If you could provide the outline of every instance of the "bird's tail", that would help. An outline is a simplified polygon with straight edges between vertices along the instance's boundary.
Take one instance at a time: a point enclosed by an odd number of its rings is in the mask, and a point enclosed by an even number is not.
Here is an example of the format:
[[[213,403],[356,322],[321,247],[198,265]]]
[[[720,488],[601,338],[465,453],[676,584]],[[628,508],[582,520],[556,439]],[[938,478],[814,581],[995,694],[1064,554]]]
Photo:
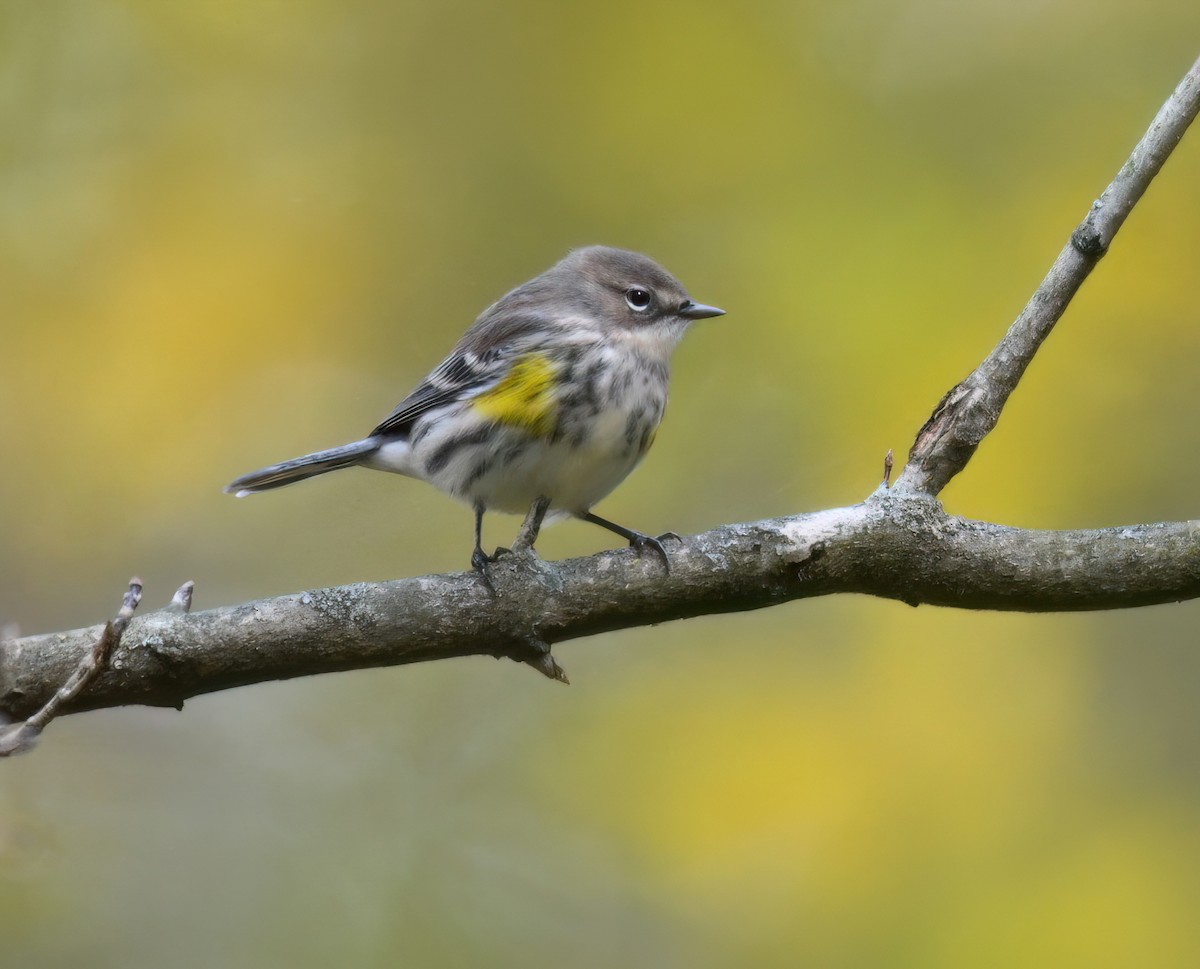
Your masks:
[[[306,455],[260,469],[240,477],[229,484],[224,490],[239,497],[273,489],[331,471],[361,464],[381,447],[379,438],[371,437],[356,442]]]

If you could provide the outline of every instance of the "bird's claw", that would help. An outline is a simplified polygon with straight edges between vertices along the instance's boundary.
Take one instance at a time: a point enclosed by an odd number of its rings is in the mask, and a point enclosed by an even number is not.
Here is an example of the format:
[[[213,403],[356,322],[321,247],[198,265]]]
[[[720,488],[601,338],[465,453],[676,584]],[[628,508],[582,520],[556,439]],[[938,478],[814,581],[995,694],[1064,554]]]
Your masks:
[[[496,561],[496,556],[488,556],[479,546],[472,551],[471,562],[473,570],[477,573],[491,597],[495,598],[499,596],[491,577],[490,570],[491,565]]]
[[[662,563],[665,572],[670,574],[670,562],[668,554],[663,544],[663,539],[672,539],[682,542],[681,537],[671,531],[656,537],[641,533],[637,533],[630,541],[630,547],[636,550],[639,556],[647,549],[652,550],[658,557]]]
[[[474,549],[471,560],[473,569],[477,572],[491,595],[496,599],[500,596],[492,577],[492,567],[503,558],[510,558],[516,570],[540,575],[547,567],[536,551],[533,546],[515,542],[512,547],[497,547],[492,555],[488,555],[479,548]]]

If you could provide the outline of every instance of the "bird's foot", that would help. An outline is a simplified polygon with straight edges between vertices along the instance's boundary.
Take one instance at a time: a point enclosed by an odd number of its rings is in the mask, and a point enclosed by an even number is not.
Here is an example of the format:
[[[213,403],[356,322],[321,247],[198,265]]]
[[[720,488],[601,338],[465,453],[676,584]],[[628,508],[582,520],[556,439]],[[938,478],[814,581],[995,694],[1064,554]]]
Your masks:
[[[472,567],[477,574],[492,598],[498,598],[499,594],[495,586],[492,576],[492,567],[496,562],[501,552],[506,552],[506,549],[497,549],[496,555],[488,556],[479,545],[472,552],[471,561]]]
[[[665,572],[670,574],[670,560],[663,542],[669,539],[678,542],[682,542],[682,538],[674,532],[666,532],[656,537],[637,532],[630,539],[630,547],[636,550],[639,556],[647,549],[652,550],[662,563]]]
[[[473,551],[471,558],[471,562],[473,569],[481,574],[487,574],[488,566],[495,561],[495,557],[487,555],[480,547],[476,547]]]
[[[552,577],[554,570],[552,566],[540,557],[533,546],[518,541],[513,543],[512,548],[498,547],[490,557],[479,548],[472,553],[472,565],[494,599],[500,597],[495,580],[498,576],[496,567],[502,560],[505,565],[504,570],[543,582]]]

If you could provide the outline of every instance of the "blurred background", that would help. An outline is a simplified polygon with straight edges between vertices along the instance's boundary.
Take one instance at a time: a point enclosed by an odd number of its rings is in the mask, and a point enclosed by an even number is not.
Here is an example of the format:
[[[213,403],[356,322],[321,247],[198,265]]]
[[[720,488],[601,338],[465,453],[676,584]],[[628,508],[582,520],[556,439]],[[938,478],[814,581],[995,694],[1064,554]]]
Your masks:
[[[888,447],[903,455],[937,399],[993,346],[1200,50],[1200,5],[1179,0],[1028,3],[919,0],[569,5],[547,2],[6,2],[0,12],[0,615],[26,634],[92,624],[112,615],[131,574],[145,579],[147,611],[194,578],[197,609],[308,588],[466,568],[471,513],[419,482],[353,470],[244,502],[220,493],[235,474],[364,434],[411,388],[487,303],[581,244],[603,242],[647,251],[729,316],[696,327],[677,355],[671,409],[648,461],[598,512],[645,531],[681,531],[856,502],[875,488]],[[9,965],[116,966],[1184,966],[1200,961],[1200,727],[1196,603],[1109,614],[1040,616],[969,613],[842,597],[597,637],[557,647],[574,685],[563,689],[514,664],[480,658],[266,685],[193,700],[183,712],[129,708],[57,721],[34,754],[0,765],[0,933]],[[1200,516],[1196,362],[1200,351],[1200,132],[1189,134],[1030,370],[995,432],[943,497],[950,512],[1024,527],[1071,528]],[[539,544],[548,558],[592,553],[609,542],[598,528],[563,523]],[[494,516],[486,541],[505,545],[519,522]]]

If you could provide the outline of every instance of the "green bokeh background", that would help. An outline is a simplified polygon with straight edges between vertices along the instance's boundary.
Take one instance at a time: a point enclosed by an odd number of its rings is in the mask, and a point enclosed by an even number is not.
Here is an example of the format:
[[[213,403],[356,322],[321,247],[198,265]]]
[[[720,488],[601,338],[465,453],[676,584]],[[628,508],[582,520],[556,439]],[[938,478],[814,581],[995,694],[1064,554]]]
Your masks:
[[[934,402],[994,344],[1200,48],[1200,5],[1182,0],[956,4],[935,0],[570,5],[546,2],[6,2],[0,14],[0,617],[29,633],[87,625],[112,614],[130,574],[143,576],[151,609],[191,577],[200,608],[300,589],[463,568],[470,549],[470,513],[417,481],[353,471],[241,503],[219,491],[238,472],[360,435],[388,412],[486,303],[581,243],[604,242],[648,251],[729,316],[697,327],[678,353],[671,409],[652,455],[600,512],[646,531],[681,531],[850,503],[874,489],[887,448],[903,454]],[[574,684],[564,690],[513,664],[481,658],[267,685],[194,700],[183,713],[129,708],[56,722],[34,754],[0,765],[0,928],[6,964],[36,966],[1179,966],[1200,964],[1200,722],[1195,603],[1081,617],[976,614],[843,597],[598,637],[556,649]],[[1028,373],[994,434],[943,496],[949,511],[1025,527],[1081,527],[1197,516],[1200,133],[1189,134]],[[564,523],[543,536],[545,556],[587,554],[607,542],[599,529]],[[517,522],[495,517],[488,540],[508,541]]]

